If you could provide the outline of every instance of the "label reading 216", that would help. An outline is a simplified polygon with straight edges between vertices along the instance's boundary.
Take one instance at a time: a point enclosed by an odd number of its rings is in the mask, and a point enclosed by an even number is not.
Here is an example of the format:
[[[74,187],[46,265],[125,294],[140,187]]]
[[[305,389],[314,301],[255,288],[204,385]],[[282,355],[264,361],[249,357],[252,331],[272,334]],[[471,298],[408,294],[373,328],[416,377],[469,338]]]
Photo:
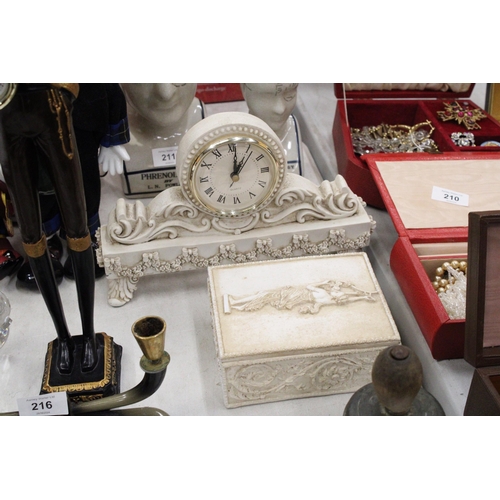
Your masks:
[[[433,186],[432,195],[432,199],[438,201],[449,203],[456,205],[467,206],[469,205],[469,196],[466,194],[457,192],[447,189]]]
[[[33,416],[66,415],[68,414],[68,405],[66,392],[56,392],[48,394],[17,400],[19,415],[22,416]]]

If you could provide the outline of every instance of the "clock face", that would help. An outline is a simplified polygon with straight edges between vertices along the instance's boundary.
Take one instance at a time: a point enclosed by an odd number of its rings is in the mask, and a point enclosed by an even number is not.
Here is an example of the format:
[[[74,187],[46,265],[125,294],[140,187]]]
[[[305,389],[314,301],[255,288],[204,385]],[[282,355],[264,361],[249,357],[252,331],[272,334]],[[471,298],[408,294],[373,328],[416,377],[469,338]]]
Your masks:
[[[253,215],[271,202],[282,184],[286,170],[286,156],[280,141],[267,124],[258,118],[246,113],[231,112],[212,115],[195,124],[186,134],[180,142],[177,158],[177,173],[184,196],[197,208],[211,215],[223,218],[240,218]]]
[[[207,210],[221,216],[233,217],[244,216],[265,206],[269,200],[270,195],[274,193],[279,177],[279,170],[272,152],[263,142],[250,138],[230,137],[211,144],[206,150],[202,151],[193,165],[191,175],[191,190],[197,202]]]

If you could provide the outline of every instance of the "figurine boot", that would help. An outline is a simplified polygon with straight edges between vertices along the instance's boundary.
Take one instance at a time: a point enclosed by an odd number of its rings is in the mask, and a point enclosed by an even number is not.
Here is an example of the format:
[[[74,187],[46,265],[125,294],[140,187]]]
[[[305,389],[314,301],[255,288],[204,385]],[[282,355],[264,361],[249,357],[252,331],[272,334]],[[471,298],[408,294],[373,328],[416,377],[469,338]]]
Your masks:
[[[94,270],[95,280],[103,276],[104,276],[105,272],[104,268],[100,266],[97,262],[96,252],[98,247],[98,245],[94,235],[91,238],[92,253],[93,257]],[[70,253],[64,264],[64,276],[69,279],[74,280],[73,264]]]
[[[63,245],[57,234],[55,234],[47,238],[47,243],[57,284],[59,285],[63,280],[64,274],[63,266],[61,262],[61,258],[63,254]],[[17,273],[17,284],[22,288],[38,291],[36,279],[30,265],[29,260],[26,260],[20,267]]]
[[[57,365],[60,373],[66,374],[71,372],[73,365],[73,356],[74,344],[68,329],[55,276],[52,265],[51,258],[47,247],[42,255],[34,257],[28,255],[29,262],[37,283],[39,289],[54,323],[58,337],[57,342]]]
[[[97,213],[87,218],[87,224],[89,229],[94,263],[94,270],[95,280],[105,275],[105,269],[98,264],[97,259],[96,252],[98,248],[96,233],[100,226],[100,221],[99,214]],[[74,280],[73,266],[71,257],[70,253],[64,265],[64,275],[68,278]],[[63,227],[62,234],[65,234]],[[100,182],[100,178],[98,178],[98,182]]]
[[[82,251],[78,251],[72,250],[68,245],[68,252],[72,262],[74,278],[76,283],[82,327],[83,337],[81,365],[83,371],[90,371],[94,369],[98,361],[97,347],[94,326],[94,311],[95,281],[93,251],[91,246]]]

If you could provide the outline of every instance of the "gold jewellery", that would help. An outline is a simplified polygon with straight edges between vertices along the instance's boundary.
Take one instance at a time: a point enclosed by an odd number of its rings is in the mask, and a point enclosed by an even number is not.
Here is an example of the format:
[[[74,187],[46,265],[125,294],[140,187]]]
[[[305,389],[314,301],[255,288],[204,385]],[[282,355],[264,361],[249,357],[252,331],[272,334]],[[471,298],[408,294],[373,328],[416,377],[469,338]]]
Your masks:
[[[50,89],[50,93],[48,99],[50,109],[52,113],[56,115],[58,126],[58,133],[62,146],[63,152],[68,159],[72,159],[74,155],[72,139],[71,113],[58,90]],[[63,118],[65,118],[66,124],[66,131],[63,130],[64,127]],[[67,147],[65,143],[65,131],[67,135]]]
[[[452,260],[445,262],[436,269],[432,284],[445,310],[451,319],[464,319],[466,310],[467,266],[467,261]]]
[[[351,128],[351,135],[354,152],[360,155],[380,152],[389,153],[406,152],[404,153],[420,152],[439,153],[439,150],[433,139],[431,139],[431,135],[435,129],[429,120],[412,126],[404,125],[393,125],[381,124],[377,126],[366,126],[361,129],[355,128]]]
[[[442,293],[450,289],[452,285],[456,284],[456,273],[449,270],[450,268],[465,275],[467,270],[467,261],[461,261],[453,260],[450,262],[445,262],[440,266],[436,268],[433,283],[432,283],[434,288],[438,294]]]
[[[464,107],[456,101],[453,102],[444,104],[446,110],[442,111],[438,111],[437,114],[443,122],[451,120],[455,120],[459,125],[463,124],[468,130],[481,129],[480,125],[477,122],[487,117],[480,108],[470,108],[468,103],[464,103]]]

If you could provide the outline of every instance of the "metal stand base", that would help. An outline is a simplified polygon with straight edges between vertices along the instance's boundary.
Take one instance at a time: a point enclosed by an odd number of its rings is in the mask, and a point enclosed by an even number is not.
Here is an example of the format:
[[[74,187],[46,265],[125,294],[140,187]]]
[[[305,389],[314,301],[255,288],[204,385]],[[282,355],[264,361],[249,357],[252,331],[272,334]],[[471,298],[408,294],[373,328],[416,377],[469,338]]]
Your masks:
[[[347,404],[344,411],[344,416],[393,416],[379,402],[372,384],[364,385],[360,390],[356,391]],[[411,406],[410,411],[404,416],[445,416],[444,410],[436,399],[422,387],[415,398]]]
[[[41,390],[41,394],[56,392],[67,392],[69,399],[75,403],[108,397],[120,392],[120,380],[122,347],[114,343],[113,339],[105,333],[96,333],[98,357],[98,363],[92,371],[82,372],[80,364],[80,356],[82,348],[83,336],[77,336],[73,337],[75,345],[74,354],[74,365],[70,374],[60,374],[56,364],[56,354],[57,339],[49,343],[45,360],[45,368]]]

